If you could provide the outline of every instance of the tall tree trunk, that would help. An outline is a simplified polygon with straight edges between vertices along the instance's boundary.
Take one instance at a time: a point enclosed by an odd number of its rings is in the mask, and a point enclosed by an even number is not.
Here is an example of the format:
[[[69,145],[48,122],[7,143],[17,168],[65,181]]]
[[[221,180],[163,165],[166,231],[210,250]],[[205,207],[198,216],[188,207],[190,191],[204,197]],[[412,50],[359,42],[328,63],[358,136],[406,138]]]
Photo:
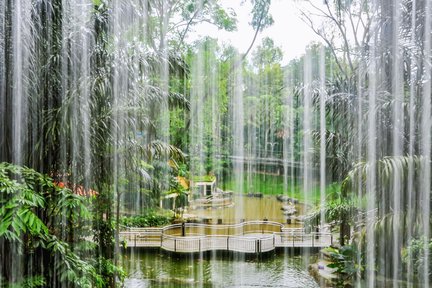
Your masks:
[[[351,228],[348,222],[344,219],[341,221],[340,228],[340,237],[339,242],[340,240],[340,245],[343,246],[349,244],[349,240],[351,236]]]

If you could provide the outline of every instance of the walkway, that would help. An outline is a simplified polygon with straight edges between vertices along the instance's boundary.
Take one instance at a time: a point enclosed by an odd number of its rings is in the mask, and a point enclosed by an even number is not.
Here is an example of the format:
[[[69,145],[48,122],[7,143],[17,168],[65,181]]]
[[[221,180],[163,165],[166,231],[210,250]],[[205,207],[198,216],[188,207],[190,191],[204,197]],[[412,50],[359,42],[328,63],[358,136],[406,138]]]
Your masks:
[[[316,232],[306,233],[300,228],[284,228],[282,224],[268,221],[249,221],[238,224],[230,225],[211,225],[191,223],[177,224],[167,226],[163,228],[132,228],[128,231],[120,232],[120,241],[125,241],[127,247],[157,247],[166,251],[184,253],[193,253],[218,250],[230,251],[246,253],[260,253],[272,251],[277,248],[290,247],[303,247],[316,248],[327,247],[331,245],[333,241],[331,233]]]

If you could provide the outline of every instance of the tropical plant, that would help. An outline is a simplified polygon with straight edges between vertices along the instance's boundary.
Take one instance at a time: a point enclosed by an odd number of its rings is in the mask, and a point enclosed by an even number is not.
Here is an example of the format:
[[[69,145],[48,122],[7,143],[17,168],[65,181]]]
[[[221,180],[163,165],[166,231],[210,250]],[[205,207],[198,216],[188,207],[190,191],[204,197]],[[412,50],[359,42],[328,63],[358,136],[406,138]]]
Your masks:
[[[166,213],[162,214],[153,210],[154,211],[148,211],[146,214],[137,216],[126,217],[122,217],[121,220],[121,224],[127,227],[157,227],[166,225],[170,223],[172,223],[171,222],[173,218],[171,214],[171,216]]]
[[[432,239],[422,238],[412,239],[410,243],[408,243],[407,247],[403,248],[401,253],[403,262],[406,266],[413,262],[413,272],[415,277],[421,278],[424,271],[427,267],[431,267],[432,263]],[[432,273],[428,271],[429,279],[432,279]],[[426,259],[428,259],[429,263],[425,263]],[[426,253],[428,254],[426,258]],[[425,247],[427,248],[425,251]]]
[[[337,193],[338,197],[336,198],[328,198],[324,205],[318,207],[308,215],[307,220],[308,225],[318,225],[322,219],[321,220],[322,215],[327,223],[334,222],[339,224],[339,240],[341,247],[349,243],[351,239],[351,229],[356,223],[358,216],[362,210],[359,202],[356,198],[352,198],[342,197],[340,193]]]
[[[352,287],[356,280],[360,279],[364,270],[364,259],[363,259],[360,251],[353,245],[346,245],[339,248],[335,248],[331,247],[323,249],[323,251],[329,258],[330,263],[326,266],[330,268],[335,269],[335,272],[338,276],[336,283],[337,287]]]
[[[14,285],[16,281],[24,283],[30,281],[35,285],[46,285],[51,286],[55,283],[63,283],[80,287],[104,287],[104,282],[93,264],[86,256],[88,252],[81,254],[74,248],[87,241],[84,237],[88,234],[90,214],[87,208],[87,199],[74,194],[68,188],[61,188],[54,183],[52,179],[31,169],[3,162],[0,166],[0,243],[4,250],[0,263],[0,274],[9,284]],[[27,271],[17,278],[14,278],[15,273],[11,268]],[[59,260],[55,265],[48,265],[53,257]],[[80,231],[75,237],[72,233]]]

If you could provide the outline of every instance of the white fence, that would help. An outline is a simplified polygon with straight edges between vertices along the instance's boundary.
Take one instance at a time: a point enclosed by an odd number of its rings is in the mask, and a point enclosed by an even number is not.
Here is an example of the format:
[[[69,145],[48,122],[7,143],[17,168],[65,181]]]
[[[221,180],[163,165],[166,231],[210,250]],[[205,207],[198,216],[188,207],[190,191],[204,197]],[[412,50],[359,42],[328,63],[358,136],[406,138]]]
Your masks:
[[[280,247],[327,247],[331,245],[333,241],[332,233],[319,232],[305,233],[303,228],[283,228],[283,224],[267,221],[249,221],[243,223],[231,225],[211,225],[192,223],[176,224],[167,226],[163,228],[132,228],[119,234],[121,240],[129,247],[159,247],[167,251],[186,253],[202,252],[216,250],[221,250],[248,253],[257,253],[268,252]]]

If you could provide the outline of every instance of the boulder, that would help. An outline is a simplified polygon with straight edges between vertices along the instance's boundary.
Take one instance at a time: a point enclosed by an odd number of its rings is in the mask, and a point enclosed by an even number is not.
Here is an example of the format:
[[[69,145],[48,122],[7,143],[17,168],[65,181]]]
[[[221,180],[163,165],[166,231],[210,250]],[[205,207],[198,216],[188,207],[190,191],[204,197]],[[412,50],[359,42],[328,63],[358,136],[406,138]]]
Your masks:
[[[292,198],[286,195],[277,195],[276,197],[278,201],[282,202],[286,203],[284,202],[289,202],[293,204],[298,204],[299,202],[299,200],[294,198]]]
[[[285,195],[277,195],[276,197],[278,201],[283,202],[288,202],[290,198],[291,197],[289,197]]]
[[[283,211],[283,214],[286,216],[290,216],[295,214],[296,212],[296,210],[287,210]]]

